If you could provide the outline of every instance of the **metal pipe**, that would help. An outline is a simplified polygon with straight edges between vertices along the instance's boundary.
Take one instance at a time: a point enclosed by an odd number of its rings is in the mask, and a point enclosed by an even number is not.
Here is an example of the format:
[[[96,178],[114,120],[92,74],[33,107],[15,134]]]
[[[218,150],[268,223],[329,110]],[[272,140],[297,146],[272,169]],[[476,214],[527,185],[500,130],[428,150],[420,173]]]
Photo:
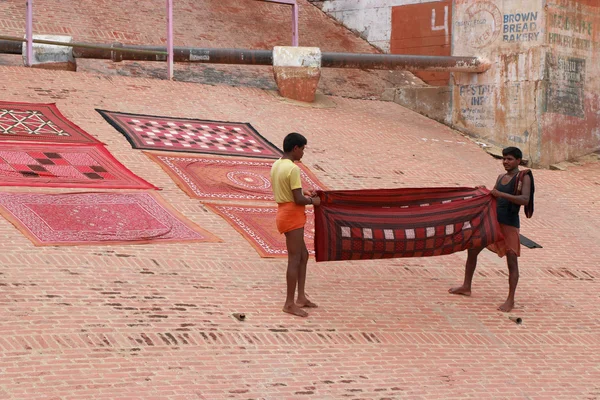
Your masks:
[[[23,54],[23,49],[22,51],[23,44],[21,43],[26,42],[25,38],[20,41],[4,40],[0,40],[0,53],[9,54],[19,54],[19,55]],[[0,38],[2,37],[1,35]]]
[[[327,53],[322,53],[322,68],[349,68],[372,69],[395,70],[400,69],[417,71],[468,72],[484,72],[492,66],[485,60],[475,57],[429,56],[396,55],[384,54]],[[206,48],[174,47],[174,59],[178,62],[191,62],[225,64],[273,65],[272,50],[262,50]],[[158,61],[164,61],[165,57],[153,56],[146,57],[146,54],[128,53],[128,49],[137,51],[142,50],[164,54],[164,47],[152,46],[123,46],[120,50],[119,60]],[[81,58],[108,58],[91,49],[74,49],[74,56]]]
[[[367,54],[345,53],[322,53],[322,67],[329,68],[350,68],[394,70],[399,69],[415,71],[468,72],[485,72],[491,67],[490,63],[482,59],[475,57],[431,56],[387,54]]]
[[[133,54],[160,55],[168,55],[164,47],[163,46],[162,51],[151,51],[142,49],[141,45],[139,49],[132,46],[126,49],[123,45],[116,43],[112,45],[101,45],[89,43],[71,42],[70,43],[39,39],[33,39],[33,43],[37,43],[60,46],[73,47],[75,56],[75,49],[78,48],[98,50],[103,50],[105,51],[98,54],[109,54],[105,57],[97,57],[100,58],[111,59],[110,52],[129,52]],[[14,49],[14,45],[7,43],[10,42],[26,42],[26,39],[16,37],[0,35],[0,50],[5,48],[9,50]],[[163,57],[160,61],[165,61],[167,57]],[[21,51],[14,54],[22,54],[22,49]]]
[[[488,61],[475,57],[427,56],[384,54],[326,53],[322,53],[322,68],[350,68],[396,70],[458,72],[480,73],[489,69],[491,65]],[[152,61],[166,61],[168,54],[164,46],[135,46],[116,43],[112,45],[100,45],[85,43],[66,43],[35,39],[34,43],[42,43],[73,47],[73,55],[77,58],[111,59],[116,62],[123,60]],[[209,48],[174,47],[173,51],[174,61],[225,64],[268,65],[273,65],[272,50],[262,50]],[[1,40],[5,39],[23,42],[25,39],[0,36],[0,49],[12,46]]]
[[[295,0],[292,6],[292,33],[293,35],[292,40],[292,46],[299,46],[299,14],[298,5]]]
[[[226,64],[267,65],[272,65],[272,51],[268,50],[259,50],[216,48],[205,48],[173,47],[174,62],[192,62]],[[111,50],[119,51],[114,57],[108,56],[105,49],[80,48],[74,48],[73,53],[76,58],[111,58],[115,61],[127,60],[146,61],[165,61],[167,54],[164,47],[158,46],[126,46],[119,44],[114,44]]]
[[[518,325],[521,325],[522,323],[522,318],[514,316],[509,316],[509,319],[514,322]]]
[[[26,66],[31,66],[33,61],[33,30],[32,26],[33,20],[33,6],[32,4],[33,0],[27,0],[26,3],[26,62]]]
[[[167,6],[167,48],[168,58],[167,62],[168,66],[168,79],[171,80],[173,79],[173,63],[174,59],[173,52],[173,0],[166,0]]]

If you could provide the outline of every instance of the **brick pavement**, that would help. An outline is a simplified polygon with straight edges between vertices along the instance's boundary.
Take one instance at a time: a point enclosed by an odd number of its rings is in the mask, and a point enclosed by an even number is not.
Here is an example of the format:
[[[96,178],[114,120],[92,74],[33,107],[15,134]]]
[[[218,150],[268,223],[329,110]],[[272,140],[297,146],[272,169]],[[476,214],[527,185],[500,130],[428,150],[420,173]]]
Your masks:
[[[279,45],[291,45],[291,7],[252,0],[175,0],[174,5],[174,46],[264,49]],[[74,40],[108,44],[117,41],[127,44],[166,45],[166,25],[164,5],[153,0],[79,0],[75,3],[58,0],[34,0],[34,32],[40,34],[60,34],[73,36]],[[410,73],[403,71],[372,71],[352,69],[330,69],[323,69],[319,90],[326,94],[358,98],[379,98],[385,89],[397,86],[423,85],[422,81]],[[356,36],[305,0],[299,0],[299,41],[301,46],[318,46],[324,51],[361,53],[374,53],[378,51],[367,42]],[[174,79],[207,84],[223,84],[276,90],[271,67],[206,64],[175,64]],[[120,62],[89,60],[78,60],[78,69],[82,71],[129,76],[166,77],[165,63],[139,62]],[[18,0],[0,1],[0,34],[22,36],[25,30],[25,2]],[[0,56],[0,65],[23,65],[21,56]]]
[[[533,219],[523,221],[522,232],[545,248],[524,251],[515,315],[524,318],[520,327],[496,310],[507,294],[507,271],[503,260],[488,252],[482,254],[472,298],[449,296],[447,289],[461,281],[465,253],[433,258],[309,264],[308,291],[320,305],[307,319],[292,318],[280,311],[284,294],[285,261],[261,258],[230,225],[180,190],[159,166],[131,146],[93,110],[99,108],[139,113],[249,122],[270,141],[279,144],[287,132],[298,130],[310,140],[304,161],[331,189],[492,184],[502,166],[472,142],[448,128],[392,103],[334,97],[335,108],[298,107],[260,89],[202,85],[137,78],[0,67],[2,101],[55,102],[67,117],[108,145],[108,149],[131,170],[163,189],[160,194],[188,218],[222,238],[224,243],[36,248],[4,218],[0,222],[0,399],[223,399],[446,399],[453,398],[536,399],[600,399],[600,260],[599,243],[600,165],[592,163],[561,171],[536,170],[536,212]],[[231,313],[245,312],[248,320],[239,323]]]

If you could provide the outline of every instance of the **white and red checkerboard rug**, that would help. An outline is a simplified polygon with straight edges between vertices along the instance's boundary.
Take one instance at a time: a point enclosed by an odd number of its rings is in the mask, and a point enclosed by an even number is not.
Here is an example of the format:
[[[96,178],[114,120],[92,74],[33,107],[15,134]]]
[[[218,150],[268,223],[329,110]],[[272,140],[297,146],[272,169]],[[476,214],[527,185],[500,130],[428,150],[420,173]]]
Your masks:
[[[249,123],[226,122],[134,114],[101,110],[97,110],[111,125],[125,136],[134,148],[139,149],[229,155],[275,159],[279,158],[282,154],[280,150],[261,135]]]

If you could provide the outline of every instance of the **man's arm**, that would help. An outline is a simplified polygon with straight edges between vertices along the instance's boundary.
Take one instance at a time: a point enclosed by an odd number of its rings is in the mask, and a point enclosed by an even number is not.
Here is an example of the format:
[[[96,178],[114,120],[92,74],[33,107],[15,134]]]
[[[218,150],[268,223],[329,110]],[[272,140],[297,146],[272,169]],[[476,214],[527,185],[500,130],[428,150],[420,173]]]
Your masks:
[[[292,190],[292,191],[294,198],[294,200],[295,204],[300,205],[307,205],[311,204],[316,205],[320,205],[320,198],[315,196],[316,197],[310,196],[312,197],[305,197],[301,188],[299,188]]]
[[[309,193],[311,192],[303,191],[301,184],[301,179],[300,170],[296,165],[290,172],[289,179],[290,189],[291,187],[294,200],[295,204],[300,205],[306,205],[310,204],[319,205],[320,203],[320,198],[314,196]],[[307,198],[305,194],[308,196]]]
[[[531,180],[529,175],[526,175],[523,180],[523,184],[522,188],[521,195],[517,196],[501,192],[495,189],[490,193],[495,197],[503,198],[515,204],[521,205],[525,206],[529,204],[530,199],[531,185]]]

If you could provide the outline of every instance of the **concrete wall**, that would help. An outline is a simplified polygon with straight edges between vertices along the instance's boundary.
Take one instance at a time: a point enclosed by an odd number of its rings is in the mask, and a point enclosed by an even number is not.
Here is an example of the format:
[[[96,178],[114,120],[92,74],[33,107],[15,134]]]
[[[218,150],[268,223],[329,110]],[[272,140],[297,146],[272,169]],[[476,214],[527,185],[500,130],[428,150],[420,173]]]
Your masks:
[[[499,147],[514,145],[520,147],[533,165],[545,166],[584,155],[600,149],[600,0],[452,0],[450,36],[453,56],[480,56],[489,59],[493,66],[488,72],[481,74],[454,73],[450,81],[450,100],[440,95],[439,104],[423,104],[428,101],[435,101],[434,91],[427,89],[397,91],[392,98],[399,103],[439,120],[446,115],[445,123]],[[425,47],[430,36],[415,31],[424,28],[422,10],[408,5],[433,3],[429,0],[325,0],[322,9],[350,28],[361,32],[364,38],[386,51],[390,52],[390,40],[410,49],[403,41],[412,29],[399,29],[397,38],[391,29],[394,11],[401,15],[404,8],[414,11],[415,25],[413,37]],[[431,32],[438,28],[437,15],[442,13],[440,8],[430,26],[425,27]],[[399,18],[399,25],[408,24],[411,20]],[[421,49],[414,54],[429,51]]]
[[[493,68],[484,74],[454,74],[451,119],[448,124],[499,146],[515,145],[521,148],[534,165],[545,166],[592,152],[600,148],[600,7],[588,6],[573,0],[455,0],[454,7],[453,55],[482,56],[492,60]]]
[[[432,2],[439,0],[326,0],[322,2],[322,10],[348,28],[357,32],[366,40],[383,51],[390,52],[390,42],[392,27],[392,8],[396,6]]]
[[[544,76],[544,39],[542,31],[544,24],[543,0],[455,0],[453,27],[453,55],[482,56],[492,61],[492,68],[484,74],[468,74],[454,73],[454,79],[451,124],[459,129],[498,146],[515,145],[523,149],[528,159],[537,158],[530,154],[538,151],[540,132],[537,111],[541,104],[538,91]]]
[[[545,79],[541,95],[543,99],[540,115],[540,123],[543,136],[542,158],[559,159],[570,159],[600,149],[600,0],[594,2],[595,6],[584,6],[585,3],[593,4],[591,0],[584,0],[578,3],[565,1],[547,0],[546,41],[549,48],[545,60]]]

